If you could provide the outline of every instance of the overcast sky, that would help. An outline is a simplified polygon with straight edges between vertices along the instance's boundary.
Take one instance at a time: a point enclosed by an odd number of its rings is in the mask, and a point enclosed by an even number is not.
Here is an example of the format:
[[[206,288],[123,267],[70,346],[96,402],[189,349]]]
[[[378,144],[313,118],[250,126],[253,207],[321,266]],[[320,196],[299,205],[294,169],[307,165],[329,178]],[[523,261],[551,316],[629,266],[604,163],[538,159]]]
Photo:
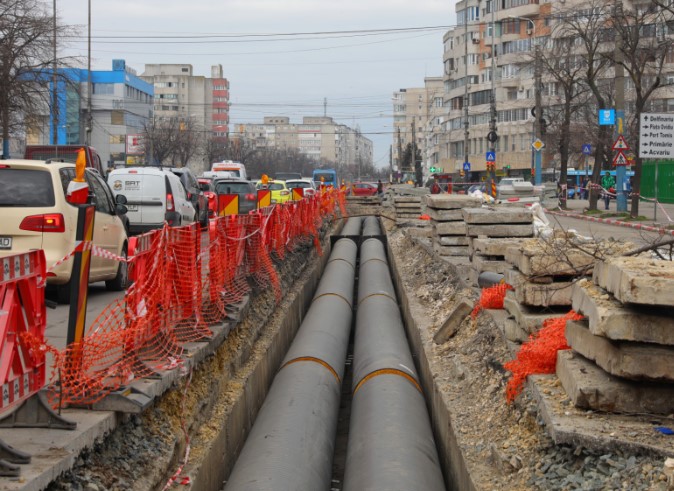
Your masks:
[[[374,142],[375,166],[388,166],[389,147],[392,141],[392,93],[401,88],[423,86],[424,76],[442,76],[442,36],[447,27],[455,23],[454,2],[435,0],[223,0],[91,0],[92,66],[93,70],[110,70],[112,59],[122,58],[141,75],[146,63],[188,63],[194,66],[194,74],[210,77],[210,65],[222,64],[226,79],[230,80],[231,130],[241,123],[261,123],[264,115],[283,115],[298,124],[305,115],[323,115],[323,100],[327,98],[327,114],[338,122],[360,130]],[[70,51],[86,56],[87,0],[56,0],[58,15],[62,23],[80,26],[81,37],[72,43]],[[423,27],[438,27],[434,29],[412,30]],[[396,32],[372,32],[391,29]]]

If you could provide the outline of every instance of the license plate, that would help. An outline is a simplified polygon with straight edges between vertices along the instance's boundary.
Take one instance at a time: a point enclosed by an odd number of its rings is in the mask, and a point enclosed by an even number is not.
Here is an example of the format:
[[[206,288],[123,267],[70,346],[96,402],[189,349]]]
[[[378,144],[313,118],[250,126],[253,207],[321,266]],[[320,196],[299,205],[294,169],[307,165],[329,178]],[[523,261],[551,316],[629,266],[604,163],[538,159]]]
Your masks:
[[[138,210],[138,205],[127,205],[127,210],[130,212],[137,212]]]
[[[7,250],[8,250],[12,248],[12,237],[4,237],[0,236],[0,249]]]

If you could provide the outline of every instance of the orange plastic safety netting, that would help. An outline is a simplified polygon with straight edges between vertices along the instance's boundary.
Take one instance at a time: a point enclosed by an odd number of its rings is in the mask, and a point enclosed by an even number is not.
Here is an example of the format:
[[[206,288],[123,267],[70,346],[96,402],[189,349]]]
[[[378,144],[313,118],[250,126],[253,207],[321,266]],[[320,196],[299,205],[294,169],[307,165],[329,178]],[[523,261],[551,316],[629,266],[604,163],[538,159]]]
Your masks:
[[[557,354],[559,350],[569,349],[565,335],[566,321],[571,320],[579,320],[584,317],[572,310],[564,316],[544,321],[542,328],[536,333],[530,337],[529,341],[522,344],[516,358],[504,364],[505,368],[512,372],[512,376],[508,382],[506,390],[506,395],[508,402],[512,402],[521,392],[525,381],[528,376],[534,374],[549,374],[555,372]]]
[[[480,298],[478,302],[475,306],[471,314],[471,315],[474,320],[482,309],[504,309],[504,302],[506,291],[513,290],[512,286],[506,283],[502,283],[482,289]]]
[[[332,210],[317,197],[286,205],[269,207],[246,215],[225,216],[210,221],[208,232],[203,233],[197,224],[176,228],[165,227],[133,239],[136,244],[128,264],[133,283],[127,290],[124,297],[113,302],[93,321],[81,343],[59,350],[40,339],[26,336],[21,340],[35,353],[53,356],[53,368],[48,393],[54,406],[92,404],[133,380],[179,366],[183,353],[183,343],[205,339],[212,334],[208,325],[223,320],[228,307],[239,302],[250,289],[249,279],[265,289],[271,285],[278,302],[281,296],[280,281],[270,255],[282,260],[286,252],[299,244],[318,242],[320,227],[324,219],[335,212],[336,201],[333,197]]]

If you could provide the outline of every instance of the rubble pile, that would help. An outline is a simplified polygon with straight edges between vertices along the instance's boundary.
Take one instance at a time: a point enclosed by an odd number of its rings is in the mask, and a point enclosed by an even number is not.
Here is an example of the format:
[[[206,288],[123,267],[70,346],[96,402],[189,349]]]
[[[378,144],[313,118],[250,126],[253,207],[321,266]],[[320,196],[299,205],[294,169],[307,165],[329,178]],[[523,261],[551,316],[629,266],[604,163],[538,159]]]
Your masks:
[[[480,206],[480,200],[471,196],[447,194],[430,194],[425,196],[425,209],[431,220],[433,250],[442,256],[458,256],[469,257],[469,240],[466,234],[466,224],[463,218],[462,208],[470,206]]]
[[[557,373],[569,397],[578,408],[633,414],[645,413],[666,415],[674,413],[674,275],[674,263],[638,257],[613,257],[596,263],[592,279],[578,282],[572,289],[572,303],[575,310],[585,316],[585,320],[566,323],[567,341],[572,350],[558,353]]]

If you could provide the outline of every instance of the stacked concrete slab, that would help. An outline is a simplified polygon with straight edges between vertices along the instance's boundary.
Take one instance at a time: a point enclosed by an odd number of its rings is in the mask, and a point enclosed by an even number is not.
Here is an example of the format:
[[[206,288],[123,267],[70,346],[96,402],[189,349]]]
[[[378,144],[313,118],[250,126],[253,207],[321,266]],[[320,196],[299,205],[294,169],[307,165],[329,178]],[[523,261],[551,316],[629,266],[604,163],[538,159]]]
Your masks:
[[[602,241],[580,241],[574,236],[561,233],[550,237],[523,240],[519,245],[506,248],[505,259],[510,266],[504,273],[505,281],[515,289],[507,293],[504,306],[511,317],[506,322],[506,335],[512,341],[523,341],[540,328],[544,320],[558,316],[569,311],[572,303],[571,296],[574,282],[591,272],[596,260],[596,256],[604,257],[623,252],[631,246],[614,242]]]
[[[462,208],[480,206],[481,199],[465,195],[443,194],[430,194],[425,196],[425,213],[429,215],[431,219],[433,249],[442,256],[460,256],[467,257],[469,253],[469,240],[466,234],[466,224],[463,219]]]
[[[422,213],[422,206],[421,204],[422,196],[402,195],[394,195],[394,206],[396,213],[396,218],[401,219],[418,219]]]
[[[576,406],[589,409],[627,413],[673,414],[674,410],[674,293],[674,262],[633,257],[616,257],[597,262],[591,281],[582,281],[574,285],[572,293],[573,309],[585,316],[585,320],[566,323],[567,341],[572,350],[558,353],[557,371],[565,390]]]

